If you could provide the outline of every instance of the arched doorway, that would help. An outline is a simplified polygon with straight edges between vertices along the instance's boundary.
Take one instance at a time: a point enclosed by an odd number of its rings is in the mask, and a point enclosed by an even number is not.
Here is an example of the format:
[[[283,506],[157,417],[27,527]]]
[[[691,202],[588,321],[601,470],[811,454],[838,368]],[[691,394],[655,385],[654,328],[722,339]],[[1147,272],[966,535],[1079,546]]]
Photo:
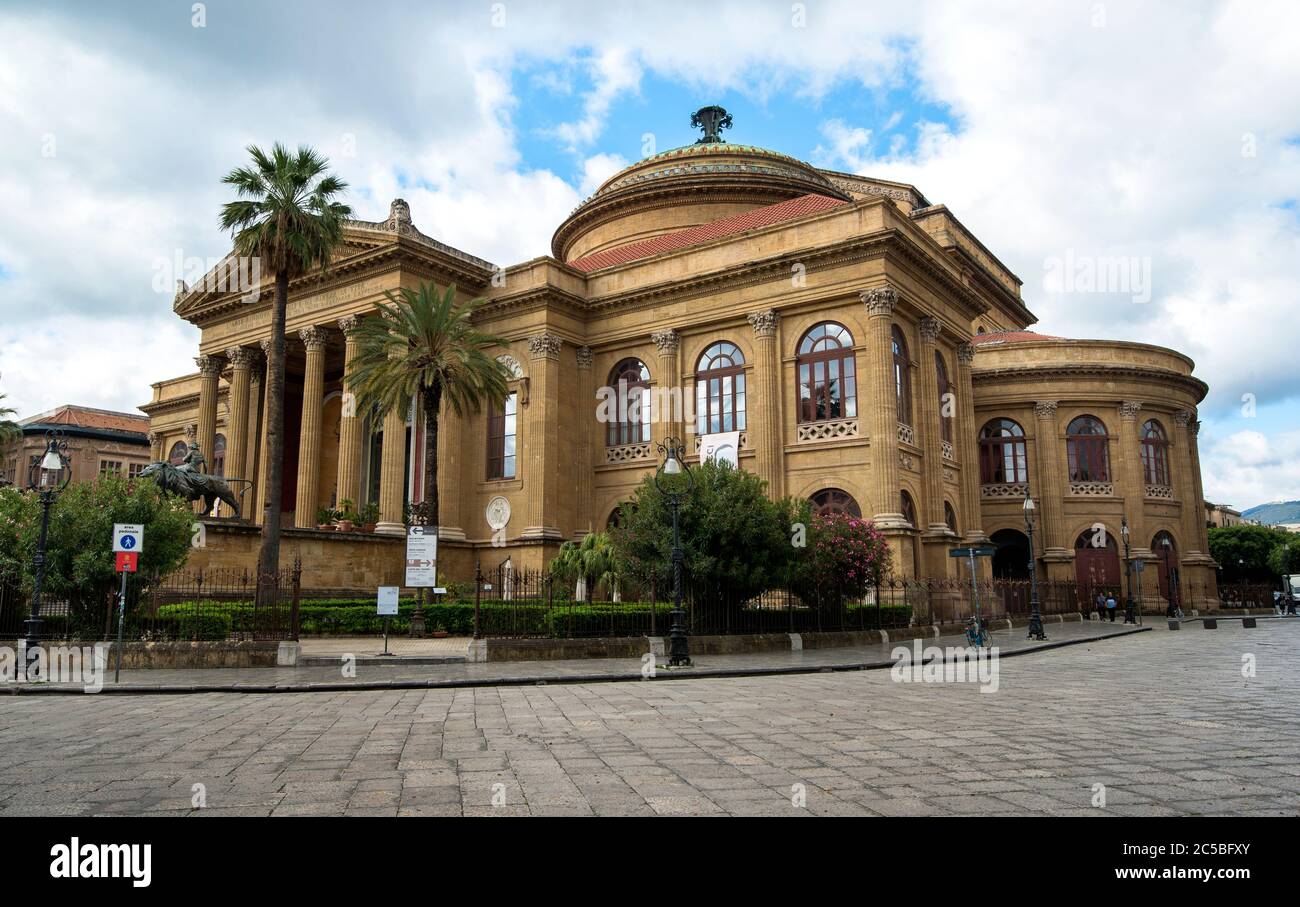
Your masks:
[[[1028,536],[1017,530],[1008,528],[994,532],[989,538],[997,550],[991,560],[995,596],[1000,597],[1005,611],[1011,615],[1028,612],[1030,595],[1029,570],[1030,550]]]
[[[990,538],[997,550],[992,559],[992,573],[995,579],[1008,579],[1027,580],[1029,576],[1029,543],[1026,535],[1014,529],[1002,529],[992,534]]]
[[[1156,562],[1151,565],[1157,575],[1159,595],[1169,604],[1178,587],[1179,570],[1178,565],[1179,559],[1177,545],[1169,531],[1161,530],[1152,539],[1151,550]]]
[[[1121,594],[1122,567],[1114,534],[1097,526],[1081,532],[1076,540],[1075,552],[1076,579],[1081,603],[1087,611],[1096,606],[1097,596],[1114,594],[1118,601]]]

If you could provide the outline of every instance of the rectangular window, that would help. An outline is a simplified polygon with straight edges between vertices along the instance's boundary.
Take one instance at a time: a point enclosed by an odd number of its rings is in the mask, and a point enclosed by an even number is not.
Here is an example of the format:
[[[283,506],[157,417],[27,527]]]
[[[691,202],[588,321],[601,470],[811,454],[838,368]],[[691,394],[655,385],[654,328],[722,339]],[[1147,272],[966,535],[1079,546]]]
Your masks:
[[[507,396],[503,407],[491,406],[488,416],[488,434],[487,471],[488,480],[512,479],[517,475],[517,432],[516,428],[517,412],[517,394],[513,392]]]
[[[128,476],[131,478],[136,478],[145,469],[148,464],[137,462],[128,463]]]
[[[101,460],[99,466],[99,472],[101,476],[109,475],[113,476],[120,475],[122,471],[122,462],[114,460]]]

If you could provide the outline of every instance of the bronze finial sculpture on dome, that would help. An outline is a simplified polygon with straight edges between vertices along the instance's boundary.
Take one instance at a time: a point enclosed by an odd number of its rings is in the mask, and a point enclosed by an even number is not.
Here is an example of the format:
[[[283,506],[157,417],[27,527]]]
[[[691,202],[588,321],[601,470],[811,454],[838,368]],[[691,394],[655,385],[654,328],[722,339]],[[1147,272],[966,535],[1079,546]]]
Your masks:
[[[733,124],[732,117],[722,106],[711,105],[701,108],[692,114],[691,121],[692,127],[703,129],[704,133],[703,137],[697,140],[696,144],[722,143],[726,141],[721,137],[722,130],[731,128]]]

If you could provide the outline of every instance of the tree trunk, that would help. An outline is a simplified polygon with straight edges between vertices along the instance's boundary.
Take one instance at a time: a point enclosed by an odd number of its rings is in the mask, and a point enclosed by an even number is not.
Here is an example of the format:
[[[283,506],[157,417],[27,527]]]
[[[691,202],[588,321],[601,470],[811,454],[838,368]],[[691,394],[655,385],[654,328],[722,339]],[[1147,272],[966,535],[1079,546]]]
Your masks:
[[[441,386],[436,386],[431,390],[423,391],[421,397],[424,411],[426,435],[424,450],[425,499],[426,525],[437,527],[439,523],[438,468],[437,450],[438,440],[438,424],[442,390]]]
[[[267,444],[266,500],[261,531],[261,543],[258,562],[259,580],[259,599],[264,598],[261,577],[278,573],[281,529],[281,514],[283,479],[285,355],[286,347],[285,332],[289,278],[287,269],[276,272],[272,311],[271,340],[266,372],[266,383],[268,423],[265,428]]]

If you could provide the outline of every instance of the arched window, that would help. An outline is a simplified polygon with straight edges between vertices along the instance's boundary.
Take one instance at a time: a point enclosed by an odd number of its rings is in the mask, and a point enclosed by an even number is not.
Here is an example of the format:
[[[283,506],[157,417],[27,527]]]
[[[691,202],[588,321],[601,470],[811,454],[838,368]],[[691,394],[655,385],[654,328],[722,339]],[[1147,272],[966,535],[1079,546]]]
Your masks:
[[[988,484],[1022,483],[1028,481],[1026,447],[1023,429],[1012,419],[1000,418],[989,421],[980,432],[979,441],[981,483]]]
[[[612,370],[609,379],[609,386],[614,389],[617,408],[614,418],[609,421],[607,432],[607,446],[613,447],[650,441],[650,395],[649,388],[650,374],[644,363],[634,357],[620,361]]]
[[[848,330],[836,323],[826,322],[815,326],[804,335],[798,347],[797,362],[799,385],[798,414],[801,423],[856,417],[856,375],[853,339]]]
[[[841,514],[855,518],[862,518],[861,510],[855,499],[846,492],[837,488],[828,488],[817,492],[811,498],[814,515]]]
[[[1146,484],[1160,486],[1170,486],[1168,446],[1167,437],[1160,423],[1154,419],[1144,422],[1141,439],[1141,458],[1143,465]]]
[[[1067,446],[1069,478],[1073,482],[1110,482],[1108,455],[1108,436],[1104,423],[1092,416],[1080,416],[1071,421],[1067,429]]]
[[[944,514],[945,524],[955,535],[958,531],[957,520],[955,510],[950,502],[945,501],[944,506]]]
[[[905,338],[901,329],[895,324],[891,329],[893,362],[897,401],[897,421],[906,425],[912,425],[910,362]]]
[[[916,514],[914,503],[909,493],[905,490],[900,492],[900,506],[901,512],[906,521],[914,527],[917,525]]]
[[[696,375],[696,410],[697,414],[696,435],[745,430],[745,382],[743,353],[734,344],[721,340],[709,346],[698,360]]]
[[[220,434],[215,435],[210,469],[211,475],[224,476],[224,468],[227,444],[226,436]]]
[[[955,409],[955,399],[950,397],[952,389],[946,364],[941,351],[935,350],[935,364],[939,399],[940,427],[942,440],[951,443],[953,439],[953,429]]]
[[[177,441],[171,448],[168,458],[168,462],[174,466],[180,466],[183,462],[188,453],[188,444],[184,441]]]

